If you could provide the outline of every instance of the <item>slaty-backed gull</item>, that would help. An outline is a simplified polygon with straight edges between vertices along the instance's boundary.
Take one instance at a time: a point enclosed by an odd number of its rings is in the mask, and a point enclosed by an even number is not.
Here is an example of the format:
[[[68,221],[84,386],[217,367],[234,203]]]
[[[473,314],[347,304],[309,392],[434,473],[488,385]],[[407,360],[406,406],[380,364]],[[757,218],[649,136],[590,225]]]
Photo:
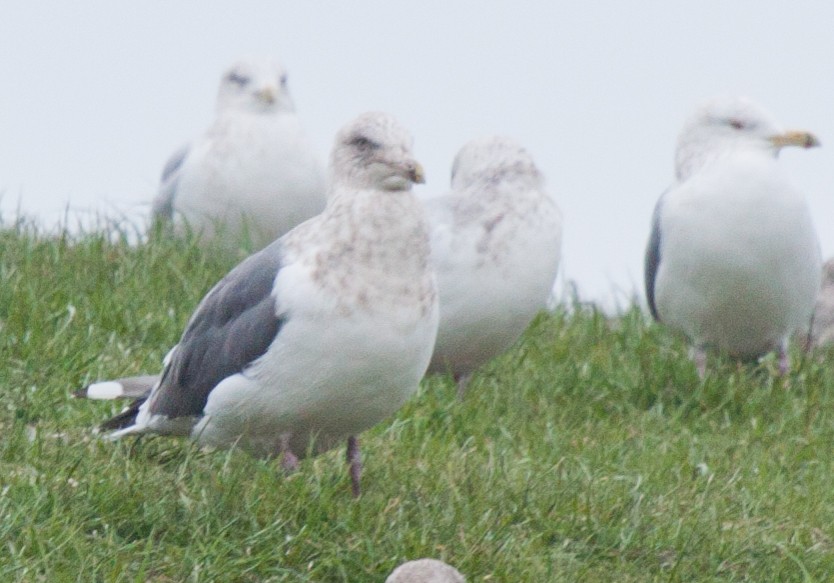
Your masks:
[[[437,331],[438,311],[435,278],[429,262],[429,239],[422,206],[411,191],[412,183],[423,181],[422,169],[412,156],[410,135],[389,114],[369,113],[358,117],[339,132],[332,152],[329,200],[326,210],[239,264],[206,295],[191,318],[179,343],[168,353],[160,379],[149,396],[103,425],[113,438],[146,433],[190,436],[200,443],[215,446],[238,446],[258,456],[281,456],[283,466],[292,470],[312,446],[317,453],[347,439],[353,492],[359,495],[361,466],[356,435],[394,413],[415,392],[429,362]],[[100,383],[80,392],[79,396],[103,396]]]

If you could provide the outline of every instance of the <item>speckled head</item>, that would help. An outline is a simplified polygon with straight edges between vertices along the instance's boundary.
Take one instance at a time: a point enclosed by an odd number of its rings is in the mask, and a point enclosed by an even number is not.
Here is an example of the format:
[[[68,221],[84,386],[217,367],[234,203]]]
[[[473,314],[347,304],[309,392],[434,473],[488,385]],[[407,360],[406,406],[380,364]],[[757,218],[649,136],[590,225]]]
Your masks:
[[[683,180],[703,166],[706,162],[723,153],[738,149],[757,149],[776,156],[781,148],[787,146],[812,147],[820,144],[812,134],[802,131],[783,131],[780,126],[768,112],[747,98],[739,97],[723,97],[714,99],[702,105],[686,122],[679,136],[676,157],[676,171],[679,180]]]
[[[455,159],[452,169],[451,184],[453,189],[459,190],[476,183],[485,181],[493,183],[510,178],[517,179],[528,179],[537,186],[541,183],[542,177],[531,156],[521,145],[511,138],[500,136],[492,136],[472,140],[462,147]]]
[[[413,183],[424,183],[423,167],[413,158],[411,134],[390,114],[378,112],[369,112],[359,116],[345,126],[338,132],[331,155],[330,171],[332,184],[364,189],[368,188],[392,191],[401,191],[410,190]]]
[[[217,99],[217,108],[219,112],[230,110],[258,113],[294,112],[294,105],[288,87],[286,70],[281,63],[275,60],[250,58],[240,60],[227,70],[221,78]]]

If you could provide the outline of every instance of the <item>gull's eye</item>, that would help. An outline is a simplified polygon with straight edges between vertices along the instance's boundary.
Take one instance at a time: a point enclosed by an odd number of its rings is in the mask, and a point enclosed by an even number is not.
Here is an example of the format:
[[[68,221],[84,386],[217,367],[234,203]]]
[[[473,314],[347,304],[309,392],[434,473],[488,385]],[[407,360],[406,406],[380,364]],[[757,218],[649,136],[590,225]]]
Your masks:
[[[228,81],[242,87],[246,86],[250,81],[249,77],[234,71],[229,73],[227,77]]]
[[[285,74],[280,77],[280,84],[282,87],[286,87],[287,85],[287,75]]]
[[[728,120],[728,124],[733,128],[737,130],[741,130],[745,128],[746,124],[741,120],[736,118],[732,118]]]
[[[375,150],[380,148],[380,144],[371,140],[364,136],[359,135],[353,137],[348,143],[353,146],[363,151]]]

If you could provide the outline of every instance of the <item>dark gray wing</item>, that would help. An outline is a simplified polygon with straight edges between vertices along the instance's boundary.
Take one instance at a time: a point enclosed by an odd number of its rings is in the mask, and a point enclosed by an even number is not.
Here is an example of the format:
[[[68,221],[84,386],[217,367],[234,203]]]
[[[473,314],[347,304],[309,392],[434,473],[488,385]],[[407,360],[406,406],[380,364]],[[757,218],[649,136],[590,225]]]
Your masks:
[[[277,307],[272,291],[275,278],[281,267],[282,254],[280,241],[276,241],[258,253],[251,256],[231,271],[206,295],[191,318],[171,360],[165,368],[159,388],[151,396],[150,412],[170,417],[201,416],[211,390],[223,379],[243,371],[247,366],[265,353],[285,321],[276,315]]]
[[[190,151],[190,146],[186,145],[175,151],[166,163],[162,172],[159,191],[152,204],[152,216],[157,219],[168,220],[173,219],[173,205],[180,174],[179,172]]]
[[[661,242],[660,213],[665,193],[657,202],[653,214],[651,232],[645,256],[644,271],[646,295],[650,311],[655,320],[660,321],[660,317],[658,313],[655,301],[655,282],[661,259],[661,254],[660,250]]]

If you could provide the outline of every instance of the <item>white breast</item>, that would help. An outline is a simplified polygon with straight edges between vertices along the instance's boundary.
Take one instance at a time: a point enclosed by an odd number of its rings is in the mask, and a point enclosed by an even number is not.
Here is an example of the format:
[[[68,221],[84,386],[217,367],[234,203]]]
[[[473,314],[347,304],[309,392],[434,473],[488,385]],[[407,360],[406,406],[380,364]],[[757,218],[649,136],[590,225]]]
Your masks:
[[[505,350],[516,341],[536,314],[545,307],[558,270],[561,241],[561,216],[555,204],[543,193],[536,192],[506,200],[507,207],[493,214],[502,217],[488,229],[484,228],[482,218],[467,224],[456,224],[450,214],[436,210],[432,213],[432,258],[437,271],[441,318],[436,347],[430,370],[440,372],[451,371],[462,374],[468,373]],[[524,209],[514,208],[517,204],[533,205]]]
[[[293,285],[282,286],[278,304],[293,307],[276,341],[262,358],[244,374],[229,378],[212,391],[206,407],[206,416],[192,433],[204,444],[225,445],[236,442],[257,455],[276,455],[281,434],[292,434],[291,448],[299,456],[304,455],[313,440],[318,451],[332,447],[341,441],[370,427],[396,412],[416,389],[429,361],[437,326],[436,303],[427,313],[414,306],[385,310],[361,309],[345,311],[341,302],[321,296],[324,291],[306,282],[301,265],[283,271],[279,277],[295,279]]]
[[[811,312],[820,276],[820,260],[817,240],[808,207],[803,198],[782,178],[773,159],[759,155],[739,154],[710,166],[670,192],[661,208],[661,259],[655,288],[658,311],[662,320],[690,335],[697,344],[711,344],[740,356],[754,356],[773,348],[789,333],[806,323]]]
[[[211,237],[219,223],[223,225],[224,235],[231,240],[239,240],[245,233],[251,236],[257,247],[263,246],[282,235],[298,224],[320,212],[324,208],[326,190],[323,171],[308,144],[295,115],[278,115],[270,116],[237,114],[228,120],[220,119],[204,139],[194,146],[183,166],[174,201],[176,216],[181,228],[185,223]]]

